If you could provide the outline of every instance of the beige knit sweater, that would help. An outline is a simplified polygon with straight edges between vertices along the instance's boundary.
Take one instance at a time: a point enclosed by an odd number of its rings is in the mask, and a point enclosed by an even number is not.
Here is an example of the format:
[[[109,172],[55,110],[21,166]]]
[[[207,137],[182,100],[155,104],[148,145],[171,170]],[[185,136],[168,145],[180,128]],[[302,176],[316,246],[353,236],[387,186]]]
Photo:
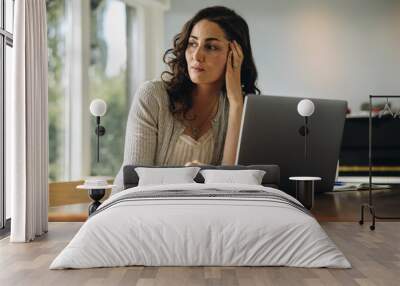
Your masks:
[[[154,165],[161,166],[165,165],[172,153],[179,137],[183,132],[185,127],[180,121],[175,119],[169,109],[169,98],[163,82],[154,80],[146,82],[137,90],[129,112],[126,128],[124,155],[123,163],[114,181],[115,187],[112,193],[120,192],[123,188],[123,166],[128,165]],[[221,164],[228,122],[229,102],[226,97],[221,93],[218,112],[212,123],[212,128],[215,144],[212,159],[212,164],[217,165]]]

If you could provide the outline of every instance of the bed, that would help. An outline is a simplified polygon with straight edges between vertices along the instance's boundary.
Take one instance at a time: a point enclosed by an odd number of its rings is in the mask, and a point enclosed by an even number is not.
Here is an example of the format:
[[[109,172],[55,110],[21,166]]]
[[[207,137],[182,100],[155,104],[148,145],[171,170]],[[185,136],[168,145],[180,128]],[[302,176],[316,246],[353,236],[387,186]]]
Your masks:
[[[220,167],[206,166],[201,168],[246,169],[258,168],[265,171],[261,185],[205,183],[200,174],[195,177],[196,183],[138,186],[139,177],[135,171],[136,166],[124,166],[124,191],[115,194],[105,201],[85,223],[71,241],[52,262],[49,269],[112,267],[136,265],[153,266],[276,266],[309,267],[350,268],[350,264],[343,254],[330,239],[309,211],[291,196],[279,190],[279,167],[274,165],[250,166]]]

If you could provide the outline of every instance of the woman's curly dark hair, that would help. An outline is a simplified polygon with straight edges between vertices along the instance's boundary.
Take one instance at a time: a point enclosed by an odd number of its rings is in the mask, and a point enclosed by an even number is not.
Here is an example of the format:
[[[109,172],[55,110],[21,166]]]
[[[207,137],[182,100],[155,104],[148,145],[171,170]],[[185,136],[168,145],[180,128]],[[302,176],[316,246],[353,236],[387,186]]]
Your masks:
[[[174,114],[185,114],[192,106],[192,92],[196,85],[191,80],[189,75],[185,53],[190,35],[193,28],[200,20],[207,20],[218,24],[225,34],[229,41],[236,40],[242,48],[244,57],[241,68],[241,83],[244,96],[247,94],[259,94],[260,92],[256,85],[257,75],[257,70],[254,61],[250,41],[249,29],[245,20],[234,11],[228,8],[221,6],[213,6],[201,10],[183,26],[182,31],[174,37],[173,44],[173,48],[167,50],[164,55],[163,60],[169,67],[170,71],[163,71],[161,77],[166,86],[170,101],[170,111]],[[225,84],[223,90],[226,94]],[[163,78],[168,75],[168,79]]]

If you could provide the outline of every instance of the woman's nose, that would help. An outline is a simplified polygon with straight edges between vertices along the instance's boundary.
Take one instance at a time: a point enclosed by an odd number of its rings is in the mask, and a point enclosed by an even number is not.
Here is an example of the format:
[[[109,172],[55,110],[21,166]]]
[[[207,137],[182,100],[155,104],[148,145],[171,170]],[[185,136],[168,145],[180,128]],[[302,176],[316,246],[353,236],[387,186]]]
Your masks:
[[[197,61],[201,62],[204,61],[204,54],[201,47],[199,45],[195,50],[193,56],[193,58]]]

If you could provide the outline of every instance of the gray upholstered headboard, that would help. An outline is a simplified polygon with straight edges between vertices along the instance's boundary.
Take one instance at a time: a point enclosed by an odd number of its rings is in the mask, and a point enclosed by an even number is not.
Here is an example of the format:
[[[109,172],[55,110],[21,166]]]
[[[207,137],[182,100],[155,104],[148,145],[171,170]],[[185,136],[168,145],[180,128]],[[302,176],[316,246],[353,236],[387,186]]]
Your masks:
[[[204,166],[199,166],[203,169],[215,169],[234,170],[238,170],[255,169],[267,171],[262,180],[262,185],[268,187],[279,188],[280,180],[280,169],[278,165],[255,165],[243,166],[239,165],[233,166],[219,166],[208,165]],[[137,167],[158,167],[156,166],[149,166],[129,165],[125,165],[123,171],[124,189],[135,187],[138,185],[139,178],[137,174],[134,169]],[[200,173],[194,179],[198,183],[204,183],[204,179]],[[183,167],[181,166],[168,166],[168,168],[175,167]]]

